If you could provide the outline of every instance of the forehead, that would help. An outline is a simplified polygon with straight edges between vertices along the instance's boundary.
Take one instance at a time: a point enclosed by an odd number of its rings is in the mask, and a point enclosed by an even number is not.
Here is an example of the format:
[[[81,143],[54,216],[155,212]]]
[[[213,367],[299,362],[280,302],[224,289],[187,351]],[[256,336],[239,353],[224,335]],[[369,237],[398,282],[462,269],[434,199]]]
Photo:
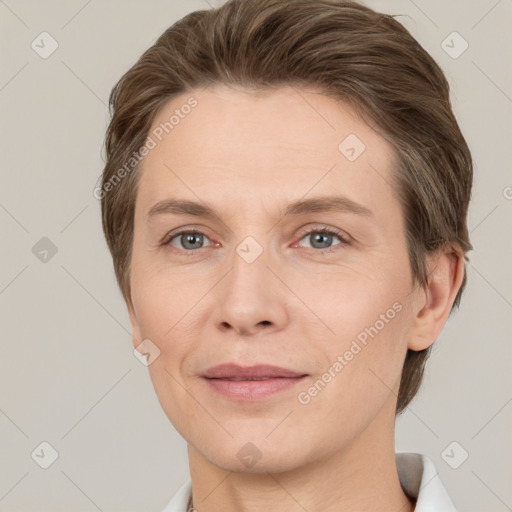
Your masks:
[[[178,96],[167,102],[159,111],[153,122],[149,134],[155,145],[143,159],[137,202],[153,203],[178,190],[192,199],[196,195],[208,202],[223,201],[256,201],[255,197],[278,198],[282,195],[290,199],[304,196],[309,190],[324,194],[335,188],[362,203],[374,201],[376,193],[386,199],[392,199],[391,170],[394,154],[388,142],[360,118],[350,106],[323,94],[318,90],[286,86],[281,88],[251,91],[218,86],[208,89],[199,89]]]

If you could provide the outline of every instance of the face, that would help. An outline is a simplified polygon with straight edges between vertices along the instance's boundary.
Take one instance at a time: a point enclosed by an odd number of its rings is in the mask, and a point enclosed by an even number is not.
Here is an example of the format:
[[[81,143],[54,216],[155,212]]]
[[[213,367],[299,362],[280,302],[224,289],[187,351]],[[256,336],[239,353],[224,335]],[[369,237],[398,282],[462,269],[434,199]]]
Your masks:
[[[149,133],[162,133],[157,128],[179,110],[181,119],[159,139],[144,160],[137,192],[131,270],[131,317],[134,347],[147,338],[161,353],[148,367],[158,398],[170,421],[198,454],[214,464],[231,471],[285,471],[350,448],[357,436],[373,423],[392,424],[401,371],[411,333],[417,294],[412,283],[401,207],[391,184],[394,155],[390,145],[347,106],[312,90],[287,88],[255,93],[218,87],[176,97],[161,109]],[[265,364],[289,371],[250,368],[245,375],[211,368],[230,363],[244,368]],[[243,455],[262,457],[252,468]],[[181,109],[193,97],[197,103],[194,108]]]

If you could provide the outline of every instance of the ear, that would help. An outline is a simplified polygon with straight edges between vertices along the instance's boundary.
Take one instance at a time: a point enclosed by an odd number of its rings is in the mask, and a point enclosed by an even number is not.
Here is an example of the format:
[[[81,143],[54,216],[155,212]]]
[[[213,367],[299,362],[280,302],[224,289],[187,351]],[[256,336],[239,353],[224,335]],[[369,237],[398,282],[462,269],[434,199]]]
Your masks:
[[[423,350],[433,344],[439,336],[449,316],[453,303],[462,283],[464,276],[464,255],[460,248],[444,247],[427,259],[428,277],[428,283],[418,291],[415,307],[416,312],[413,325],[411,329],[411,335],[408,348],[415,351]]]
[[[130,321],[132,330],[132,344],[135,349],[142,341],[141,331],[137,319],[131,298],[130,296],[127,301],[127,307]]]

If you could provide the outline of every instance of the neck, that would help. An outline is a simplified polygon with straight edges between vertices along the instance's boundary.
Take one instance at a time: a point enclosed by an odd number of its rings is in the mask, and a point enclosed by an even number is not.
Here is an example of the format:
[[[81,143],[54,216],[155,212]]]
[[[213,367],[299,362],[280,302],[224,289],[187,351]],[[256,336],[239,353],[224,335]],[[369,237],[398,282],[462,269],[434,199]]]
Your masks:
[[[267,472],[247,473],[227,471],[213,464],[189,444],[188,450],[194,509],[198,512],[258,512],[262,510],[272,510],[276,512],[302,512],[306,510],[310,512],[373,511],[413,512],[414,505],[401,488],[396,466],[394,447],[394,410],[391,416],[384,411],[348,446],[331,453],[328,458],[314,459],[290,471],[274,473]]]

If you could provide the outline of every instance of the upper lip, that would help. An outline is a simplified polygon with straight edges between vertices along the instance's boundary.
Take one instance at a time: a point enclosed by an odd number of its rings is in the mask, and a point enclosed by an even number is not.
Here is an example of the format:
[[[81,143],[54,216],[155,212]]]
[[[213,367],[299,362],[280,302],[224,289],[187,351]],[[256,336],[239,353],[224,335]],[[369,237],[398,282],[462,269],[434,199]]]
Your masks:
[[[225,363],[209,368],[201,376],[208,378],[224,379],[241,378],[280,378],[291,378],[304,376],[305,374],[288,369],[271,365],[266,365],[262,364],[250,366],[242,366],[232,363]]]

